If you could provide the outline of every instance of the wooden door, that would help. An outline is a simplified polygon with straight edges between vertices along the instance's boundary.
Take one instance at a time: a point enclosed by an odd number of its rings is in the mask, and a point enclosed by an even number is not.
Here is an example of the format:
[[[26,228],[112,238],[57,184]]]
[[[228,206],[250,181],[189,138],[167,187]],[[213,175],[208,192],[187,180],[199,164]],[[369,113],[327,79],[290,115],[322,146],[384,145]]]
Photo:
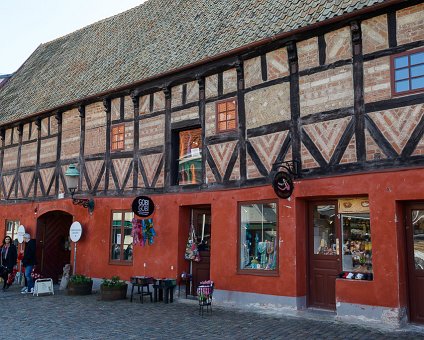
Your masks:
[[[200,262],[192,262],[193,288],[192,294],[195,295],[197,286],[199,285],[201,281],[205,281],[210,279],[210,261],[211,239],[211,215],[210,208],[193,208],[192,215],[192,222],[195,229],[196,239],[198,246],[200,257]],[[203,240],[201,239],[203,234]]]
[[[407,208],[406,221],[407,264],[408,269],[409,297],[409,313],[410,321],[412,322],[424,324],[424,203],[411,205]]]
[[[52,278],[56,284],[62,275],[64,265],[70,263],[70,248],[67,242],[69,233],[69,229],[73,221],[72,215],[58,211],[43,214],[37,221],[37,234],[36,238],[37,244],[37,263],[38,269],[45,278]]]
[[[339,228],[337,216],[337,203],[333,201],[327,202],[312,203],[310,206],[309,217],[309,283],[308,306],[313,307],[335,310],[335,285],[336,279],[341,270],[341,264],[339,252]]]

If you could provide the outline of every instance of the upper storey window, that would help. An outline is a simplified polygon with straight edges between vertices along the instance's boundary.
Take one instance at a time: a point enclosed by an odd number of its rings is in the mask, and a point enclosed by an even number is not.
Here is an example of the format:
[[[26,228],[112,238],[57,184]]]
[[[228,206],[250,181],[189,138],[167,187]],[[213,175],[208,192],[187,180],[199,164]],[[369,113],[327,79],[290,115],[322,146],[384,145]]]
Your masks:
[[[216,128],[217,132],[222,132],[234,130],[237,128],[237,110],[236,101],[233,97],[233,99],[217,102],[216,107]]]
[[[112,127],[111,136],[111,150],[114,151],[123,150],[124,148],[125,131],[124,124],[119,124],[121,125],[116,125]]]
[[[392,95],[400,95],[424,91],[424,49],[412,52],[410,51],[392,57]]]

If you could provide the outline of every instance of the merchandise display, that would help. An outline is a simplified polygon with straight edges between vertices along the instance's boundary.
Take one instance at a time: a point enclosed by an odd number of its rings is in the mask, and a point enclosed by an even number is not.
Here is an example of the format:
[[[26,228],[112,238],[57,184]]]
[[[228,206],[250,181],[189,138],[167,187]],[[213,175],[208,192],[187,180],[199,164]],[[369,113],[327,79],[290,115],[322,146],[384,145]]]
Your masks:
[[[276,223],[277,219],[276,212],[276,203],[268,203],[266,204],[254,204],[241,206],[241,242],[240,265],[240,269],[269,270],[275,270],[277,266],[277,240]]]
[[[362,214],[345,214],[341,215],[342,231],[342,241],[343,249],[342,253],[343,271],[355,273],[372,273],[372,247],[369,213],[364,213]]]

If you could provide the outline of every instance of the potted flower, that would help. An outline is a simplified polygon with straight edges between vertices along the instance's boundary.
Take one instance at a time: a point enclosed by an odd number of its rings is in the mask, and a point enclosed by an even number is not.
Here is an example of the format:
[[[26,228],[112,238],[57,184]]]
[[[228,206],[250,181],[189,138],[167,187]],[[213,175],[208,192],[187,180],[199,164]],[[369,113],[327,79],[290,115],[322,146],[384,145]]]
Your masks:
[[[119,276],[114,276],[110,279],[104,278],[100,287],[101,299],[109,301],[112,300],[125,299],[126,297],[128,285],[125,281],[121,280]]]
[[[91,294],[92,291],[93,281],[90,277],[85,276],[85,275],[78,274],[70,277],[67,289],[67,294],[70,295],[87,295]]]

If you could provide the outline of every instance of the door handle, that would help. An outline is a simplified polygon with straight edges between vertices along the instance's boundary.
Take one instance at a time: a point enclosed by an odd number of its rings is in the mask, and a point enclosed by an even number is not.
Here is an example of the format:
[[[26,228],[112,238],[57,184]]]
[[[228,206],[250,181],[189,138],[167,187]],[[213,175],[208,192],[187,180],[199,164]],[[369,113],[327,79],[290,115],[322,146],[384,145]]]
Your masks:
[[[340,254],[339,245],[339,238],[336,238],[336,255],[339,255]],[[339,261],[339,258],[338,259]]]

